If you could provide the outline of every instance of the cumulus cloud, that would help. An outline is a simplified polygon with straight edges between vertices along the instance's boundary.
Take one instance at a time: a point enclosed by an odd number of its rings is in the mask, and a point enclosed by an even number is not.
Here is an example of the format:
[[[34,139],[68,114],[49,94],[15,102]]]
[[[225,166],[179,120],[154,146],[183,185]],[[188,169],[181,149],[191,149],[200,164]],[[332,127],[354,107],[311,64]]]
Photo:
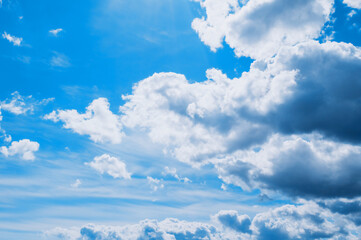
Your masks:
[[[33,160],[35,159],[34,152],[37,152],[39,149],[39,143],[31,141],[28,139],[22,139],[24,140],[17,141],[13,141],[9,147],[3,146],[1,147],[0,151],[5,157],[17,155],[20,155],[23,160]]]
[[[5,32],[2,35],[3,38],[7,40],[15,46],[20,46],[23,40],[22,38],[16,37]]]
[[[352,8],[361,9],[361,0],[343,0],[344,3],[348,5],[348,6]]]
[[[358,160],[361,156],[361,147],[348,144],[343,144],[322,139],[318,136],[294,136],[282,137],[276,134],[266,143],[262,145],[258,151],[250,150],[237,152],[219,161],[218,168],[220,172],[220,176],[228,183],[236,184],[246,190],[259,187],[287,193],[292,196],[309,197],[353,197],[361,195],[360,187],[361,177],[358,173],[361,169],[361,164]]]
[[[298,206],[288,205],[265,212],[257,214],[253,219],[246,215],[240,215],[235,211],[222,211],[212,217],[215,223],[188,222],[169,218],[159,222],[155,220],[143,220],[139,224],[122,226],[99,226],[91,224],[84,226],[76,231],[75,228],[69,229],[57,228],[44,233],[45,239],[67,239],[71,240],[80,239],[147,239],[172,240],[191,239],[202,239],[217,240],[276,239],[357,239],[360,233],[356,227],[344,217],[327,210],[312,202],[308,202]]]
[[[107,154],[103,154],[103,155],[95,157],[93,161],[85,164],[88,165],[97,171],[102,174],[106,173],[114,178],[118,178],[129,179],[131,178],[131,174],[127,171],[125,163],[121,161],[117,158],[115,157],[111,157],[111,156]]]
[[[282,46],[291,46],[318,37],[324,25],[329,19],[330,14],[333,10],[333,0],[296,0],[292,1],[284,0],[254,0],[246,1],[244,5],[239,5],[239,1],[235,0],[228,0],[224,1],[214,0],[199,0],[200,4],[206,11],[206,17],[193,19],[192,28],[197,32],[201,40],[214,51],[222,46],[224,39],[227,44],[234,49],[237,56],[247,56],[257,59],[262,59],[273,56]]]
[[[361,194],[352,182],[360,180],[354,169],[360,169],[356,160],[359,156],[359,147],[352,145],[360,143],[361,129],[359,123],[361,119],[361,83],[358,77],[361,73],[361,50],[351,44],[328,42],[321,44],[313,40],[290,47],[283,47],[276,56],[265,60],[258,60],[253,63],[249,72],[244,72],[240,78],[230,79],[219,71],[214,69],[207,71],[208,81],[190,84],[183,75],[168,73],[155,74],[135,85],[132,95],[123,97],[127,102],[120,109],[123,114],[122,121],[126,127],[145,129],[152,140],[164,145],[168,152],[181,161],[197,166],[211,162],[218,166],[223,177],[229,183],[236,183],[246,190],[261,187],[284,191],[291,195],[328,197],[329,196],[354,196]],[[313,169],[297,173],[296,169],[307,169],[312,165]],[[290,176],[292,181],[284,182],[282,178]],[[309,185],[302,186],[300,182],[306,180]],[[304,134],[308,135],[309,141],[304,140]],[[231,176],[237,176],[237,180],[233,181]],[[321,174],[316,173],[315,169],[319,170]],[[346,150],[345,155],[339,153]],[[275,153],[268,154],[274,149]]]
[[[70,129],[75,132],[82,135],[89,135],[91,140],[102,143],[105,142],[110,142],[114,144],[120,143],[123,136],[122,130],[122,126],[120,122],[119,116],[112,113],[109,108],[109,103],[107,99],[103,98],[100,98],[95,100],[86,108],[86,112],[83,114],[79,113],[75,110],[58,110],[44,116],[44,118],[56,122],[60,121],[64,123],[63,128]]]
[[[58,29],[53,29],[49,31],[49,33],[56,37],[57,37],[59,33],[63,31],[63,29],[61,28],[56,28]]]

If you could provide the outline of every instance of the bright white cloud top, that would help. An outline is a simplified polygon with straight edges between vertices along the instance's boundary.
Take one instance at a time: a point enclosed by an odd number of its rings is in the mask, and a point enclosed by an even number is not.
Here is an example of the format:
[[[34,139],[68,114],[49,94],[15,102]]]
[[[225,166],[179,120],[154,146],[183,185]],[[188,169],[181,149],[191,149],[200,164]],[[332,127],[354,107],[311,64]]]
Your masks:
[[[39,143],[31,141],[28,139],[22,139],[24,140],[17,141],[13,141],[9,147],[3,146],[1,147],[0,151],[3,155],[7,157],[9,156],[20,155],[20,157],[24,160],[34,160],[35,158],[34,152],[37,152],[39,149]]]
[[[239,1],[233,0],[220,1],[216,0],[201,0],[200,3],[202,7],[206,9],[207,16],[202,18],[195,19],[192,24],[193,29],[199,34],[200,39],[214,51],[222,46],[223,40],[233,48],[237,56],[247,56],[257,59],[262,59],[273,56],[281,47],[294,45],[320,36],[321,30],[325,23],[329,20],[329,16],[333,8],[333,0],[308,0],[304,1],[272,0],[254,0],[248,1],[243,5],[239,5]]]
[[[122,130],[122,126],[118,116],[112,113],[109,109],[109,103],[107,99],[103,98],[100,98],[95,100],[86,108],[86,112],[83,114],[79,113],[75,110],[62,110],[54,111],[43,118],[56,122],[60,121],[64,122],[64,128],[73,130],[75,132],[82,135],[89,135],[91,140],[98,142],[110,142],[114,144],[120,143],[123,135]]]

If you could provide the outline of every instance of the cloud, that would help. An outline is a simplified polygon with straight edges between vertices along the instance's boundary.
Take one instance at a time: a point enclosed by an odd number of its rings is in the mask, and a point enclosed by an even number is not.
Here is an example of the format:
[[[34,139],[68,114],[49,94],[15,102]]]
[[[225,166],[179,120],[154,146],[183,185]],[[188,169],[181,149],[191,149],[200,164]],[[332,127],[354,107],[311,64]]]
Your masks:
[[[248,215],[243,215],[239,216],[237,211],[220,211],[219,213],[214,216],[214,218],[218,221],[224,226],[233,230],[237,232],[246,233],[251,233],[250,229],[251,221]]]
[[[72,182],[71,187],[73,188],[77,188],[82,184],[81,180],[77,179],[76,180],[73,184]]]
[[[183,178],[181,177],[177,174],[177,170],[174,168],[170,168],[166,166],[164,169],[164,170],[163,174],[166,175],[170,175],[177,179],[179,181],[183,181],[185,183],[191,182],[191,180],[186,177]]]
[[[232,48],[234,49],[237,56],[247,56],[257,59],[263,59],[273,56],[282,46],[292,46],[305,41],[319,37],[323,26],[329,19],[330,14],[333,10],[333,0],[296,0],[292,1],[284,0],[252,0],[248,1],[243,5],[239,5],[239,1],[233,0],[220,1],[216,0],[199,0],[200,4],[206,11],[206,17],[193,19],[192,28],[197,32],[201,40],[214,51],[222,46],[223,40]]]
[[[91,140],[102,143],[105,142],[110,142],[114,144],[120,143],[123,136],[122,130],[122,126],[120,122],[119,116],[112,113],[109,109],[109,102],[104,98],[98,98],[91,103],[86,109],[86,112],[83,114],[79,113],[75,110],[58,110],[44,116],[44,119],[51,120],[55,122],[61,121],[64,122],[63,128],[70,129],[77,133],[81,135],[89,135]]]
[[[15,46],[20,46],[23,40],[22,38],[16,37],[9,34],[5,32],[2,35],[3,38],[7,40]]]
[[[66,68],[71,66],[69,59],[66,55],[60,53],[54,52],[54,54],[51,58],[50,61],[50,65],[54,67],[57,67]]]
[[[359,199],[351,199],[353,200],[345,199],[337,199],[327,200],[319,203],[319,205],[330,210],[331,211],[336,214],[339,214],[353,222],[356,226],[360,227],[361,225],[361,199],[357,198]]]
[[[152,239],[163,240],[186,239],[208,239],[212,240],[229,239],[229,238],[222,238],[218,232],[216,232],[216,228],[208,224],[196,222],[187,222],[172,218],[169,218],[159,222],[155,220],[142,220],[139,224],[123,226],[124,227],[110,226],[102,226],[90,224],[82,227],[76,232],[72,229],[57,228],[44,233],[44,237],[47,239],[59,239],[57,240],[65,239],[69,240],[84,239],[95,239],[99,240],[112,239]]]
[[[218,161],[218,169],[223,180],[228,183],[232,183],[241,187],[246,190],[257,188],[269,189],[286,193],[292,196],[309,197],[321,197],[325,198],[334,197],[353,197],[361,195],[360,187],[361,177],[358,173],[361,169],[361,164],[358,160],[361,156],[361,147],[329,141],[325,140],[318,136],[309,135],[301,136],[283,136],[275,135],[266,143],[260,146],[258,151],[250,150],[237,152],[232,155]]]
[[[151,187],[152,191],[158,191],[156,190],[164,188],[164,183],[163,185],[162,180],[150,177],[151,176],[147,176],[147,179],[148,183]]]
[[[106,173],[113,177],[114,178],[120,178],[129,179],[131,178],[131,174],[126,170],[126,166],[124,162],[120,161],[119,159],[115,157],[111,157],[111,156],[107,154],[103,154],[103,155],[95,157],[93,161],[85,164],[88,165],[97,171],[102,174]]]
[[[48,32],[51,33],[53,36],[57,37],[59,33],[63,31],[63,29],[61,28],[56,28],[58,29],[53,29]]]
[[[33,113],[35,107],[42,105],[46,105],[50,102],[55,100],[52,98],[44,99],[40,101],[34,99],[31,95],[29,96],[23,96],[19,94],[20,93],[16,91],[11,94],[12,98],[11,99],[7,99],[3,101],[0,101],[0,106],[2,110],[10,112],[17,115],[31,113]]]
[[[344,3],[348,5],[348,6],[352,8],[361,9],[361,0],[343,0]]]
[[[351,44],[328,42],[322,44],[315,41],[308,41],[294,46],[284,47],[272,58],[255,61],[248,72],[243,73],[240,78],[230,79],[218,70],[212,69],[207,71],[207,81],[194,83],[189,83],[183,75],[172,73],[158,73],[136,84],[131,95],[125,96],[126,103],[119,108],[122,113],[122,122],[126,128],[145,130],[153,141],[164,145],[168,153],[180,160],[195,167],[212,162],[220,171],[221,177],[229,183],[234,183],[246,190],[261,188],[283,191],[293,196],[316,196],[320,197],[355,196],[361,194],[358,185],[353,183],[360,181],[355,169],[361,169],[358,163],[361,131],[359,123],[361,119],[361,81],[357,76],[361,75],[361,50]],[[289,176],[291,181],[282,181]],[[308,183],[302,185],[303,180]]]
[[[291,205],[287,205],[265,212],[257,214],[253,219],[246,215],[240,215],[235,211],[221,211],[212,217],[215,223],[190,222],[182,221],[173,218],[169,218],[159,222],[155,220],[145,220],[133,225],[117,226],[103,226],[90,224],[82,227],[76,231],[75,228],[67,229],[57,228],[44,233],[45,239],[65,239],[69,240],[76,239],[144,239],[170,240],[181,239],[237,240],[256,239],[282,239],[286,240],[297,239],[356,239],[360,234],[360,230],[345,218],[326,209],[312,202],[307,202],[298,206]]]
[[[35,159],[34,152],[37,152],[39,149],[39,143],[31,141],[28,139],[22,139],[24,140],[17,141],[13,141],[9,147],[3,146],[1,147],[0,151],[5,157],[17,155],[21,155],[22,160],[33,160]]]

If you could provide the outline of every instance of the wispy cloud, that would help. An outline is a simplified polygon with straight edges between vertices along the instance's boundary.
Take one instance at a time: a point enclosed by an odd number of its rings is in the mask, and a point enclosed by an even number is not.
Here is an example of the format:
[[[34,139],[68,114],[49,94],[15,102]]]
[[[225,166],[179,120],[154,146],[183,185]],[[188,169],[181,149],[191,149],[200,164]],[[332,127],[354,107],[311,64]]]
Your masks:
[[[16,37],[12,35],[11,35],[4,31],[4,33],[2,35],[3,38],[7,40],[15,46],[20,46],[23,40],[22,38]]]
[[[66,68],[71,66],[69,59],[66,55],[60,53],[54,52],[54,54],[51,59],[50,61],[50,65],[54,67],[59,67]]]
[[[59,33],[63,31],[63,29],[61,28],[56,28],[58,29],[53,29],[49,31],[49,33],[56,37],[57,37]]]

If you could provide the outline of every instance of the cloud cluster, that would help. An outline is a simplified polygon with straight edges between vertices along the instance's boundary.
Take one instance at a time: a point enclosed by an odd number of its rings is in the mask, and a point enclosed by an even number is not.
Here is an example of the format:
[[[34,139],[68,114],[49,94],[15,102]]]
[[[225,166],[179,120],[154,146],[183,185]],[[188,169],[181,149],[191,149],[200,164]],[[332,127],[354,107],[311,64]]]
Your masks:
[[[28,139],[22,139],[24,140],[17,141],[13,141],[9,147],[3,146],[0,148],[0,152],[6,157],[10,156],[19,155],[24,160],[34,160],[35,158],[34,152],[37,152],[39,149],[39,143],[31,141]]]
[[[361,50],[353,45],[344,43],[307,41],[296,45],[281,48],[275,57],[255,61],[248,72],[243,73],[240,78],[230,79],[219,70],[211,69],[207,71],[207,80],[203,82],[189,83],[183,75],[172,73],[158,73],[135,84],[132,94],[124,97],[125,103],[120,109],[122,115],[118,116],[111,112],[107,100],[102,98],[92,101],[85,114],[80,114],[75,110],[60,110],[47,115],[46,118],[65,122],[64,126],[78,133],[90,135],[91,139],[97,142],[110,141],[114,143],[120,142],[122,135],[122,127],[133,129],[141,129],[147,133],[151,140],[164,146],[167,153],[184,162],[196,167],[212,162],[218,170],[221,178],[229,184],[236,184],[246,190],[257,188],[279,191],[297,197],[350,197],[359,196],[361,177],[357,174],[361,167],[359,163],[361,134],[361,78]]]
[[[115,157],[111,157],[111,156],[107,154],[103,154],[103,155],[95,157],[93,161],[85,164],[88,165],[97,171],[102,174],[106,173],[114,178],[120,178],[129,179],[131,178],[131,174],[127,171],[125,163],[121,161],[117,158]]]
[[[45,239],[65,239],[69,240],[86,239],[96,239],[100,240],[111,239],[146,239],[169,240],[198,239],[218,240],[275,239],[351,239],[357,239],[357,234],[360,230],[358,227],[342,215],[333,212],[314,203],[307,202],[298,206],[291,205],[287,205],[265,212],[257,214],[253,219],[246,215],[240,215],[235,211],[221,211],[212,217],[213,223],[190,222],[182,221],[175,219],[165,219],[164,221],[148,220],[141,221],[139,224],[122,226],[100,226],[89,224],[77,230],[75,228],[69,229],[65,229],[57,228],[44,233]]]
[[[333,10],[333,0],[257,0],[245,1],[245,5],[239,5],[239,1],[235,0],[220,1],[218,0],[199,0],[200,4],[206,11],[206,17],[195,19],[192,24],[193,29],[197,32],[201,40],[214,51],[222,46],[224,40],[230,47],[234,49],[237,56],[248,56],[257,59],[262,59],[273,56],[282,46],[292,46],[305,41],[319,37],[322,28],[329,19],[330,14]]]
[[[356,145],[360,142],[361,130],[359,123],[361,119],[361,79],[356,76],[361,75],[361,50],[350,44],[330,42],[320,44],[313,40],[290,47],[283,47],[276,56],[265,60],[258,60],[253,63],[249,72],[245,72],[240,78],[230,79],[218,70],[207,70],[208,81],[190,84],[183,75],[171,73],[162,73],[156,74],[136,84],[132,94],[124,97],[127,101],[121,108],[123,125],[129,128],[145,129],[153,141],[163,144],[169,152],[181,161],[197,166],[210,162],[217,165],[223,179],[251,190],[252,186],[280,190],[296,196],[319,196],[323,197],[356,196],[360,194],[358,185],[352,183],[361,181],[357,171],[361,168],[357,160],[360,156],[360,148]],[[308,183],[307,187],[299,183],[306,180]],[[286,184],[282,179],[292,177]],[[297,173],[297,169],[306,169]]]
[[[51,120],[55,122],[61,121],[64,122],[64,128],[73,130],[75,132],[82,135],[89,135],[91,140],[98,142],[110,142],[114,144],[120,143],[123,136],[122,130],[122,126],[119,120],[119,116],[112,113],[109,108],[109,103],[107,99],[103,98],[100,98],[95,100],[86,108],[86,112],[82,114],[77,112],[76,110],[58,110],[44,116],[44,119]]]

